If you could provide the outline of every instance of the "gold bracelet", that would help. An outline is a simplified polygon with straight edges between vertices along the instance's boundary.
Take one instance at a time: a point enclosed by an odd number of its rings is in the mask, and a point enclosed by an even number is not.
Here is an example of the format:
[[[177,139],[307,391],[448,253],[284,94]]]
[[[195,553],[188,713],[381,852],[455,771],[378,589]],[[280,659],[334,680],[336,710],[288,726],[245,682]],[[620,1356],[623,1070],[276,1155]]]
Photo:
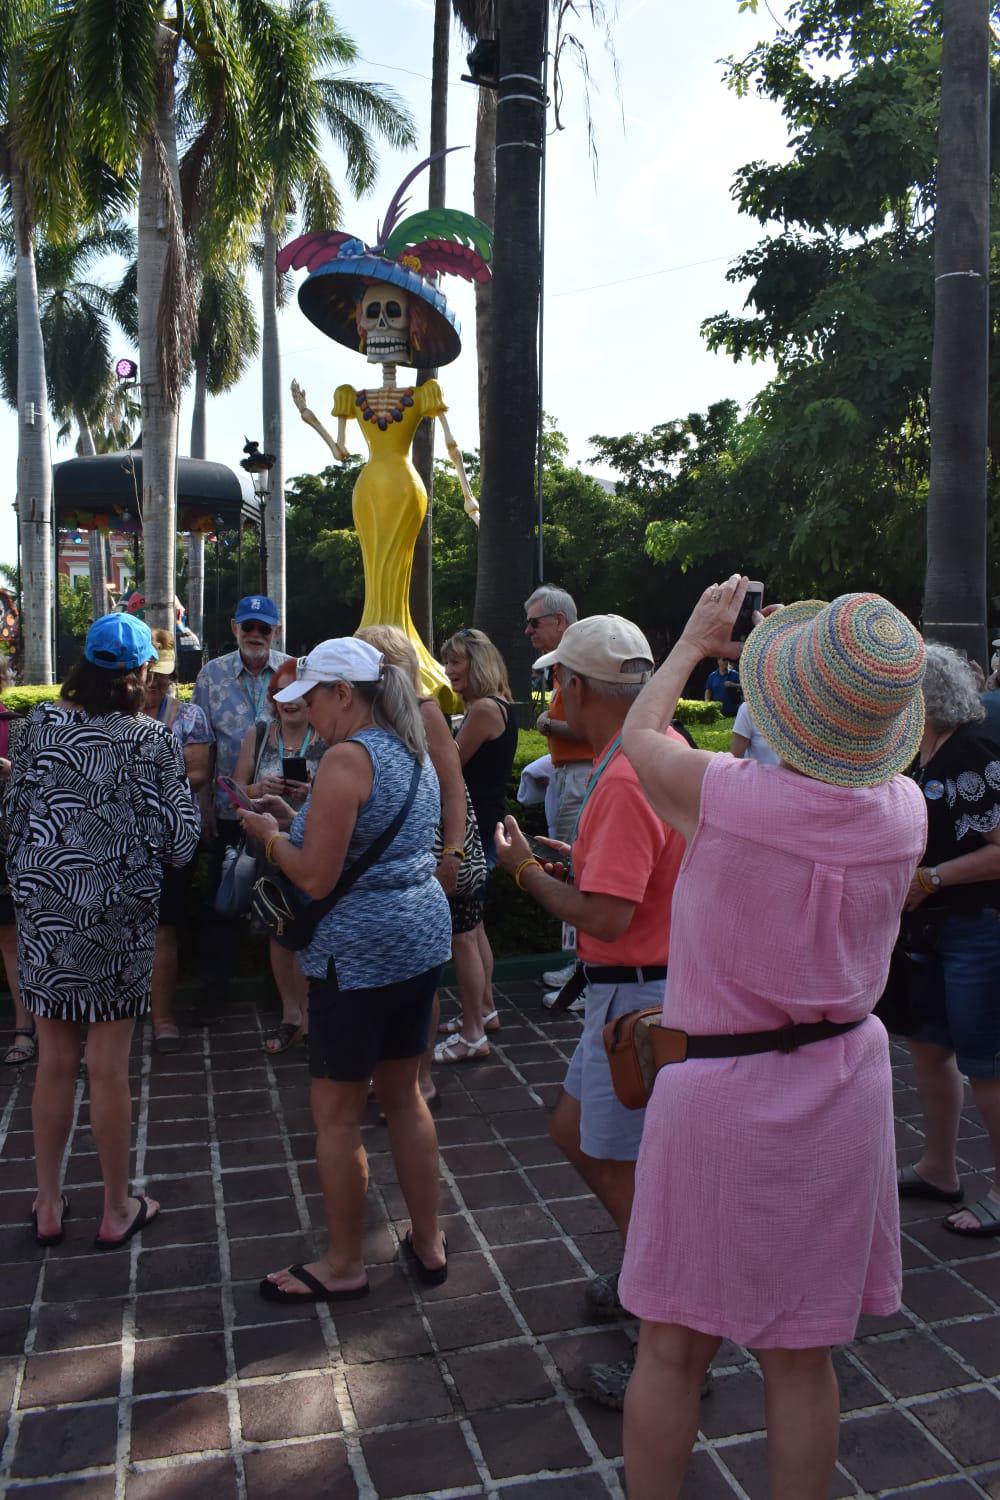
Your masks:
[[[265,861],[273,864],[277,863],[272,854],[273,847],[276,841],[285,837],[286,835],[280,831],[271,835],[265,845]]]
[[[934,895],[937,891],[941,889],[941,881],[939,875],[936,883],[928,877],[929,867],[923,866],[919,866],[916,872],[916,876],[918,883],[923,891],[929,895]]]
[[[533,865],[541,869],[542,866],[539,860],[533,856],[529,856],[518,865],[514,873],[514,878],[516,886],[522,891],[525,889],[522,883],[522,872],[528,867]]]
[[[454,857],[460,861],[464,860],[465,856],[465,852],[463,848],[458,846],[446,846],[442,848],[441,857],[450,856]]]

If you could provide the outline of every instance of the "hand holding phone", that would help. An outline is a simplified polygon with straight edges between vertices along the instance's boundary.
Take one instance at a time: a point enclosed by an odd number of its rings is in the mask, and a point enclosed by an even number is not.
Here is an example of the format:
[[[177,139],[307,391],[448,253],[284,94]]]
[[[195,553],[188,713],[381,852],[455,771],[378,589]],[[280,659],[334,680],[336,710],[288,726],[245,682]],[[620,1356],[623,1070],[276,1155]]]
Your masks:
[[[755,580],[749,580],[747,591],[733,626],[732,640],[744,643],[754,626],[754,614],[761,610],[763,599],[763,582]]]
[[[216,784],[226,797],[234,810],[244,809],[253,811],[253,803],[244,790],[231,778],[227,776],[217,776]]]
[[[569,863],[569,853],[560,847],[552,847],[548,841],[529,836],[527,841],[534,857],[544,864],[568,867]]]
[[[282,757],[282,774],[285,781],[304,784],[308,783],[309,779],[308,768],[306,758],[302,756]]]

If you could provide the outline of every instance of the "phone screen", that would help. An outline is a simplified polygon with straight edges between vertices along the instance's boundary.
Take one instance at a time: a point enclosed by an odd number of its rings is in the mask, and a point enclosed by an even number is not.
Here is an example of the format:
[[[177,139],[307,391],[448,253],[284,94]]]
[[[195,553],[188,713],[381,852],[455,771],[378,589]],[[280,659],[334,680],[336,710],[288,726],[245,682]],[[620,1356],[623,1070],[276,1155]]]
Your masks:
[[[569,861],[567,856],[560,851],[552,849],[535,838],[529,837],[528,841],[532,854],[538,859],[544,863],[559,865],[568,865]]]
[[[216,780],[218,786],[228,799],[231,805],[235,808],[252,809],[253,804],[242,788],[237,785],[230,777],[220,776]]]
[[[307,763],[305,757],[296,756],[294,757],[284,757],[282,763],[282,773],[285,781],[305,782],[309,780]]]
[[[761,609],[763,600],[763,585],[760,581],[751,580],[733,628],[733,639],[742,642],[746,640],[754,625],[753,614]]]

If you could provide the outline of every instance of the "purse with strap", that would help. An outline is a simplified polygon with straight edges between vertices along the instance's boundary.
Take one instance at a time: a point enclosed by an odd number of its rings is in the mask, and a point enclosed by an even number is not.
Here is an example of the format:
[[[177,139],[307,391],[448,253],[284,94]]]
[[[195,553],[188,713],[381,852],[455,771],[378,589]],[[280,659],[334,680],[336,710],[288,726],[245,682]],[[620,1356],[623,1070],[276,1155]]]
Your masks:
[[[300,951],[309,945],[319,923],[390,846],[400,831],[414,802],[422,768],[421,761],[415,760],[407,795],[399,811],[392,821],[355,862],[343,872],[332,890],[322,899],[305,903],[300,902],[295,885],[279,872],[259,877],[253,889],[251,908],[255,921],[265,933],[289,951]]]

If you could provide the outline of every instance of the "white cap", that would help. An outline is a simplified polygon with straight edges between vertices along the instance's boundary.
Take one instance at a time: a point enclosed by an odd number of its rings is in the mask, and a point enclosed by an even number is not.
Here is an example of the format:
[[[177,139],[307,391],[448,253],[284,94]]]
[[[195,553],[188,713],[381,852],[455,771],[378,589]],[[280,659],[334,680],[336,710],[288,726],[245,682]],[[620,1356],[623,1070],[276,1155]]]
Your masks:
[[[995,647],[1000,647],[1000,637],[995,638],[991,641],[991,645]]]
[[[653,655],[647,639],[636,625],[620,616],[608,614],[589,617],[575,622],[566,629],[557,647],[534,662],[535,671],[560,663],[571,671],[596,680],[632,684],[642,683],[653,665]],[[624,666],[641,660],[644,667]]]
[[[375,682],[381,679],[384,660],[383,655],[367,642],[353,637],[332,639],[322,642],[307,655],[298,659],[296,681],[274,694],[274,701],[288,703],[301,698],[317,685],[341,681],[350,683]]]

